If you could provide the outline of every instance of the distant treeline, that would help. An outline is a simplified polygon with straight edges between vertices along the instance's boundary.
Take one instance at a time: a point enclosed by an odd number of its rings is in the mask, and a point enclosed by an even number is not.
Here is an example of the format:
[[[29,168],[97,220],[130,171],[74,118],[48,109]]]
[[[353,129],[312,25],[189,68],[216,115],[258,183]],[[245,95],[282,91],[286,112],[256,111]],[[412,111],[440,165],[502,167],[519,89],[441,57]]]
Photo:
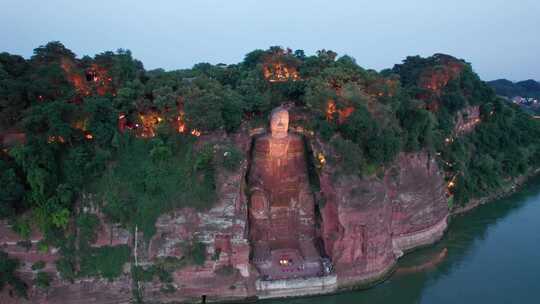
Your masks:
[[[525,97],[531,97],[535,98],[540,99],[540,82],[531,79],[514,83],[512,81],[505,79],[498,79],[500,80],[489,81],[488,83],[495,91],[497,95],[504,96],[511,98],[518,96]]]

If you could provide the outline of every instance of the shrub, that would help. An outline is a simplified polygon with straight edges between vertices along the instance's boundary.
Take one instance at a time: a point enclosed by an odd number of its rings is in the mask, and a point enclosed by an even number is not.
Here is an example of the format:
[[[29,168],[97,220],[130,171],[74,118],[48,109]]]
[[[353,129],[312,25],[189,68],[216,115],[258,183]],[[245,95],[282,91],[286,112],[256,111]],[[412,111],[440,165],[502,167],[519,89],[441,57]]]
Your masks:
[[[360,174],[365,165],[365,161],[363,155],[363,153],[359,146],[350,140],[345,140],[341,138],[336,138],[331,141],[331,144],[335,150],[338,155],[338,159],[330,159],[334,162],[337,162],[339,166],[345,174]]]
[[[17,218],[12,226],[12,230],[17,233],[20,237],[24,239],[28,239],[30,237],[31,231],[31,227],[29,219],[26,217],[20,217],[18,218]]]
[[[212,256],[212,260],[215,261],[219,260],[220,255],[221,253],[221,249],[217,248],[216,248]]]
[[[49,246],[46,241],[42,240],[40,240],[37,244],[38,251],[41,253],[47,253],[49,249]]]
[[[98,194],[104,202],[103,210],[110,220],[121,223],[131,228],[137,226],[143,232],[146,239],[151,238],[155,231],[155,221],[159,215],[174,208],[185,207],[194,207],[200,209],[208,207],[215,199],[214,152],[212,146],[206,146],[199,150],[195,149],[192,138],[177,135],[158,140],[144,141],[126,136],[118,152],[118,160],[107,171],[96,186]],[[154,150],[154,157],[149,157]],[[166,150],[172,152],[160,153]]]
[[[137,266],[133,267],[133,274],[134,280],[139,281],[148,282],[152,281],[156,275],[160,281],[165,283],[169,283],[173,281],[173,279],[170,272],[160,265],[155,264],[145,269],[141,266]]]
[[[192,245],[191,250],[191,256],[193,260],[193,262],[197,265],[203,265],[206,259],[206,246],[204,243],[200,242],[196,242]]]
[[[91,243],[95,240],[96,235],[96,231],[95,231],[99,224],[99,218],[94,214],[90,214],[84,213],[80,214],[77,220],[77,226],[79,229],[79,247],[82,249],[86,248]]]
[[[77,249],[75,245],[75,236],[69,236],[64,238],[61,242],[60,248],[60,252],[62,256],[59,260],[56,261],[56,267],[59,272],[61,277],[72,282],[76,277]]]
[[[50,285],[51,277],[48,273],[44,272],[39,272],[38,271],[37,276],[34,282],[39,288],[46,289],[51,286]]]
[[[76,273],[75,266],[72,260],[67,258],[60,258],[60,259],[56,261],[56,267],[62,278],[71,282],[76,278]]]
[[[121,275],[124,264],[129,261],[130,251],[128,245],[120,245],[118,246],[105,246],[98,248],[91,248],[89,249],[81,255],[80,268],[80,276],[98,276],[98,275],[111,281],[115,278]]]
[[[223,167],[230,171],[233,171],[238,170],[243,159],[244,158],[242,152],[239,150],[233,145],[231,145],[224,147],[220,152],[220,156],[222,163]]]
[[[203,265],[206,260],[206,245],[203,243],[198,241],[194,241],[192,242],[184,245],[183,252],[185,253],[185,257],[188,261],[188,262],[193,264],[196,265]]]
[[[35,262],[31,267],[32,270],[39,270],[43,269],[46,265],[46,263],[45,262],[40,260],[40,261]]]
[[[9,258],[8,254],[0,250],[0,291],[2,291],[5,285],[8,284],[13,288],[17,296],[27,298],[27,284],[18,277],[15,273],[16,269],[20,266],[19,261],[16,259]]]

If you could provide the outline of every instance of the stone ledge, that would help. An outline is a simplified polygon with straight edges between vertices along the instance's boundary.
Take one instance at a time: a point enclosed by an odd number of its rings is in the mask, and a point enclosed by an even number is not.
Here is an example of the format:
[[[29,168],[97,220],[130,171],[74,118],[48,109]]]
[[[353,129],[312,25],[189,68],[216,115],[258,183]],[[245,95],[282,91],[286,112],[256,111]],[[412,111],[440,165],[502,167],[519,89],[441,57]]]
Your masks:
[[[397,257],[401,257],[403,253],[423,246],[429,245],[437,241],[442,237],[448,226],[447,221],[448,216],[446,216],[436,224],[426,229],[420,231],[407,234],[403,235],[396,236],[392,238],[392,244],[394,252]]]
[[[255,284],[257,292],[257,297],[260,299],[294,297],[312,295],[332,293],[336,291],[338,287],[337,280],[337,276],[334,274],[329,276],[305,278],[282,280],[267,281],[257,280]]]

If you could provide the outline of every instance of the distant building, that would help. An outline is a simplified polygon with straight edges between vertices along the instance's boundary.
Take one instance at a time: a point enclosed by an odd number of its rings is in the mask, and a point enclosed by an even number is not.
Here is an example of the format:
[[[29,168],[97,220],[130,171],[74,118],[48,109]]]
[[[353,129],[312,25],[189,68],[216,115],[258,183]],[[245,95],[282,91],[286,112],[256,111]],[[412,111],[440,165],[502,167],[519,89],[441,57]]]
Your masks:
[[[522,104],[526,103],[526,98],[524,98],[520,96],[516,96],[512,98],[512,102],[516,104]]]

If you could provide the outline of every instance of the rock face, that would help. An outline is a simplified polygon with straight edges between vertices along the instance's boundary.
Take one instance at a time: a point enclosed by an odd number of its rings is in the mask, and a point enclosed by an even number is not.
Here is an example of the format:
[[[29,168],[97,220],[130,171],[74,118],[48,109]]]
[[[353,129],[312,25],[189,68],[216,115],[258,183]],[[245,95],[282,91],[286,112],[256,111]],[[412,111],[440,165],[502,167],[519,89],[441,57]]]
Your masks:
[[[0,249],[20,261],[21,266],[18,270],[18,275],[29,285],[28,294],[29,300],[14,298],[5,292],[0,293],[0,303],[109,303],[128,303],[132,300],[131,279],[126,272],[111,283],[104,279],[92,278],[77,279],[73,283],[61,279],[57,271],[55,263],[61,257],[57,248],[50,248],[43,252],[38,249],[38,243],[44,238],[34,226],[27,241],[29,248],[24,248],[21,237],[14,233],[6,221],[0,221]],[[126,244],[128,236],[126,231],[117,227],[110,228],[104,221],[100,213],[100,223],[97,241],[91,246],[96,247],[114,244]],[[41,270],[49,274],[51,278],[51,285],[47,292],[38,288],[33,283],[37,273],[31,269],[32,265],[40,261],[45,262],[45,267]]]
[[[445,231],[448,212],[443,179],[434,160],[424,153],[418,154],[400,154],[394,167],[386,170],[383,178],[333,177],[335,168],[328,166],[323,169],[320,177],[322,194],[326,202],[321,209],[322,221],[322,234],[327,253],[332,258],[340,287],[369,282],[383,277],[392,267],[405,250],[432,243],[440,238]],[[319,150],[315,146],[314,151]]]
[[[394,252],[406,251],[422,245],[433,243],[441,237],[447,226],[448,208],[446,193],[446,185],[442,174],[439,170],[436,161],[423,152],[418,154],[400,154],[398,160],[400,168],[397,183],[397,190],[393,199],[392,222],[392,235]]]
[[[423,69],[418,78],[417,83],[418,87],[422,88],[424,92],[418,93],[416,97],[427,102],[427,109],[434,112],[438,111],[441,102],[441,95],[444,88],[454,79],[459,76],[465,67],[465,63],[451,56],[443,54],[436,54],[432,57],[434,61],[433,66],[429,66]]]
[[[400,154],[393,165],[377,176],[370,177],[346,176],[337,173],[338,168],[325,163],[319,171],[320,193],[316,193],[318,206],[314,201],[308,180],[305,153],[329,155],[333,149],[309,135],[307,152],[301,137],[290,134],[285,152],[271,158],[272,145],[268,137],[260,137],[253,146],[252,158],[249,157],[252,139],[245,130],[230,140],[245,154],[246,159],[235,173],[222,168],[217,169],[217,201],[210,210],[183,208],[161,215],[156,222],[156,233],[146,245],[141,234],[136,236],[115,226],[107,226],[102,220],[95,246],[129,244],[137,255],[136,264],[146,269],[169,257],[181,262],[186,255],[186,245],[196,241],[204,244],[204,263],[182,265],[171,272],[172,281],[160,281],[156,275],[151,281],[135,283],[126,263],[124,274],[112,282],[100,279],[79,280],[72,284],[58,278],[54,264],[59,255],[53,251],[41,256],[35,247],[41,235],[31,234],[32,248],[28,252],[17,245],[18,237],[12,233],[6,223],[0,225],[2,250],[24,262],[21,275],[29,281],[34,277],[30,265],[37,260],[46,260],[48,270],[55,278],[47,295],[34,288],[30,291],[31,302],[70,303],[128,303],[136,293],[149,302],[200,302],[203,297],[209,302],[227,300],[237,302],[244,299],[323,293],[380,279],[391,270],[403,252],[438,240],[445,231],[448,213],[444,181],[436,162],[426,153]],[[302,278],[293,275],[264,280],[265,270],[261,265],[265,263],[280,263],[283,254],[295,261],[316,261],[321,268],[321,256],[329,258],[334,266],[334,273],[319,278],[320,273],[310,273]],[[265,250],[266,245],[272,256],[258,260],[258,250]],[[258,188],[264,195],[259,202],[253,201],[253,192]]]
[[[460,135],[468,133],[474,130],[475,126],[481,122],[480,113],[480,106],[468,106],[461,110],[457,114],[457,120],[454,128],[457,135]]]
[[[194,301],[199,302],[203,296],[209,301],[224,300],[240,300],[254,295],[254,280],[249,260],[250,248],[248,238],[247,201],[244,186],[244,179],[247,168],[247,162],[243,162],[241,168],[234,173],[220,168],[217,173],[217,193],[218,200],[210,210],[197,210],[190,208],[183,208],[160,216],[156,223],[156,232],[149,244],[146,257],[141,256],[142,265],[153,264],[166,257],[181,259],[185,256],[185,245],[195,241],[205,244],[205,260],[203,265],[190,265],[179,268],[172,273],[173,280],[170,284],[176,289],[171,292],[163,292],[163,288],[168,285],[157,280],[142,284],[141,291],[145,301],[173,302],[184,301]],[[237,147],[246,152],[249,146],[249,137],[241,136],[236,139]],[[139,250],[143,255],[145,250]]]

